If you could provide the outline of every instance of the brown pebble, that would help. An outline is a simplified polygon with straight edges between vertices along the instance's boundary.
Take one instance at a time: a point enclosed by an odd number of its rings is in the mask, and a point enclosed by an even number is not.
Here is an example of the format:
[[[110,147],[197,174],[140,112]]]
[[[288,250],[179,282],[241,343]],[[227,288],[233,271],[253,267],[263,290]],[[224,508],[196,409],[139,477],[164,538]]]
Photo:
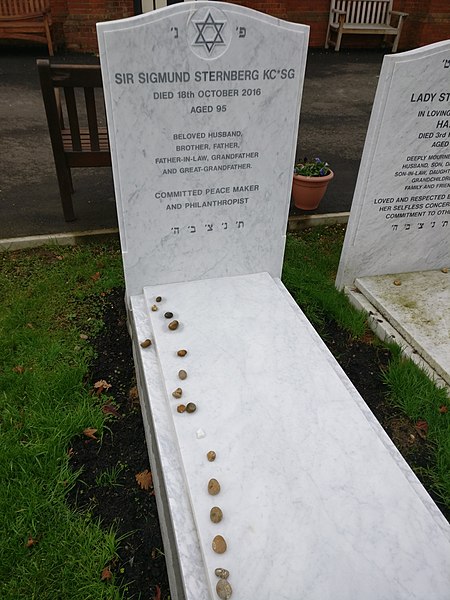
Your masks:
[[[152,305],[151,310],[154,312],[158,310],[158,307],[156,305]]]
[[[216,458],[216,452],[214,451],[209,451],[207,454],[207,458],[209,462],[213,462]]]
[[[172,396],[177,399],[181,398],[183,393],[181,388],[177,388],[172,392]]]
[[[178,376],[180,380],[185,380],[187,377],[187,372],[185,370],[181,370],[178,372]]]
[[[219,554],[223,554],[227,549],[227,545],[225,540],[222,535],[218,535],[216,536],[215,536],[212,542],[212,547],[213,551]]]
[[[161,302],[162,298],[161,296],[157,296],[155,299],[155,300],[157,303]]]
[[[223,518],[223,513],[221,509],[216,506],[211,508],[210,513],[210,520],[214,523],[220,523]]]
[[[176,330],[178,328],[179,324],[180,323],[176,320],[169,322],[168,328],[171,330]]]
[[[150,346],[152,343],[153,342],[149,339],[146,339],[140,343],[140,345],[142,348],[146,348]]]
[[[232,594],[232,588],[228,581],[225,579],[219,579],[219,580],[216,585],[216,590],[217,594],[221,600],[228,600],[231,598]]]
[[[448,268],[444,267],[441,269],[442,274],[443,273],[448,273]]]
[[[208,485],[208,491],[210,495],[217,495],[220,491],[220,485],[218,481],[213,478],[209,480]]]
[[[182,404],[181,404],[177,406],[177,412],[180,413],[184,413],[186,410],[186,406]]]
[[[216,568],[215,571],[215,575],[220,578],[223,579],[228,579],[229,577],[229,572],[227,569],[221,568]]]
[[[173,313],[171,312],[167,312],[164,314],[165,318],[169,319],[173,318]]]
[[[187,350],[184,349],[180,349],[177,353],[178,356],[183,357],[187,355]]]
[[[186,406],[186,410],[188,413],[192,413],[196,411],[197,408],[195,404],[191,402],[189,402]]]
[[[393,284],[397,286],[400,286],[401,285],[401,281],[397,279],[393,281]]]

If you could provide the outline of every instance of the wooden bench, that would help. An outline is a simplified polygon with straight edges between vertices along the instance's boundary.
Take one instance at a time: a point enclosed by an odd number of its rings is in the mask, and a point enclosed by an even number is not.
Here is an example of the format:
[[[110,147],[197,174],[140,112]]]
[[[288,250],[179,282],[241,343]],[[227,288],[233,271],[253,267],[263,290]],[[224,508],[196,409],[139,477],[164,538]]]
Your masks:
[[[21,39],[35,41],[43,43],[47,45],[50,56],[53,56],[53,47],[50,29],[52,23],[49,2],[46,0],[0,0],[0,38],[7,39]]]
[[[54,65],[47,59],[38,59],[37,64],[51,141],[64,217],[66,221],[75,221],[72,199],[73,190],[71,168],[84,167],[111,166],[111,159],[104,104],[102,77],[99,65],[80,65],[74,64]]]
[[[392,6],[393,0],[331,0],[330,12],[325,47],[328,48],[330,44],[335,46],[335,51],[339,51],[343,34],[360,34],[383,35],[385,38],[395,36],[392,45],[392,53],[397,51],[399,41],[404,21],[409,13],[393,11]],[[336,40],[331,39],[335,33]]]

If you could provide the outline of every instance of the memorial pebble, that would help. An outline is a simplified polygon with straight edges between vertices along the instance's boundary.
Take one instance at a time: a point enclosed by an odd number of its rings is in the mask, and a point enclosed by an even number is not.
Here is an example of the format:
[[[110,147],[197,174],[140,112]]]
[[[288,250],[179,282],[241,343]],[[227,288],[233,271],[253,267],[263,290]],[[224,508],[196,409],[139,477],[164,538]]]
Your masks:
[[[217,495],[220,491],[221,488],[219,482],[214,478],[213,478],[209,480],[208,485],[208,493],[211,495]]]
[[[223,518],[223,514],[222,510],[218,507],[217,508],[216,506],[211,508],[210,513],[210,520],[214,523],[220,523]]]
[[[219,580],[216,585],[216,590],[217,594],[221,600],[228,600],[231,598],[232,594],[232,588],[228,581],[225,580],[227,579],[219,579]]]
[[[229,575],[229,571],[227,569],[221,568],[216,568],[215,571],[215,575],[220,578],[223,579],[228,579]]]
[[[227,549],[227,544],[225,540],[222,535],[218,535],[216,536],[215,536],[212,542],[212,547],[213,551],[219,554],[224,554]]]

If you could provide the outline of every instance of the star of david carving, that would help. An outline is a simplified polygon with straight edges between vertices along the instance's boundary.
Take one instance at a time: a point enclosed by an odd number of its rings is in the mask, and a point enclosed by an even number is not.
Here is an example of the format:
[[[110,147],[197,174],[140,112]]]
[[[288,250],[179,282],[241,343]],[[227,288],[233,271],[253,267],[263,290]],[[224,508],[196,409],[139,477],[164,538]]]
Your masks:
[[[195,26],[197,29],[198,33],[193,45],[198,46],[204,46],[210,54],[216,46],[222,46],[226,44],[222,36],[222,31],[225,25],[225,21],[215,21],[210,11],[204,20],[205,21],[194,22]]]

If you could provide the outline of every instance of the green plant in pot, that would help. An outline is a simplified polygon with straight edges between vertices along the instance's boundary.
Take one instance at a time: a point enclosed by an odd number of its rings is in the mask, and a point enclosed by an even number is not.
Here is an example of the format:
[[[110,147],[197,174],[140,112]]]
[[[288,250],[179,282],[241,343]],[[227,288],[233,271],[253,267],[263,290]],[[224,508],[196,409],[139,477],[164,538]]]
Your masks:
[[[327,162],[323,161],[318,157],[311,160],[305,158],[303,162],[294,165],[293,186],[292,191],[295,207],[305,210],[312,210],[317,208],[325,193],[329,182],[333,179],[334,174]]]

